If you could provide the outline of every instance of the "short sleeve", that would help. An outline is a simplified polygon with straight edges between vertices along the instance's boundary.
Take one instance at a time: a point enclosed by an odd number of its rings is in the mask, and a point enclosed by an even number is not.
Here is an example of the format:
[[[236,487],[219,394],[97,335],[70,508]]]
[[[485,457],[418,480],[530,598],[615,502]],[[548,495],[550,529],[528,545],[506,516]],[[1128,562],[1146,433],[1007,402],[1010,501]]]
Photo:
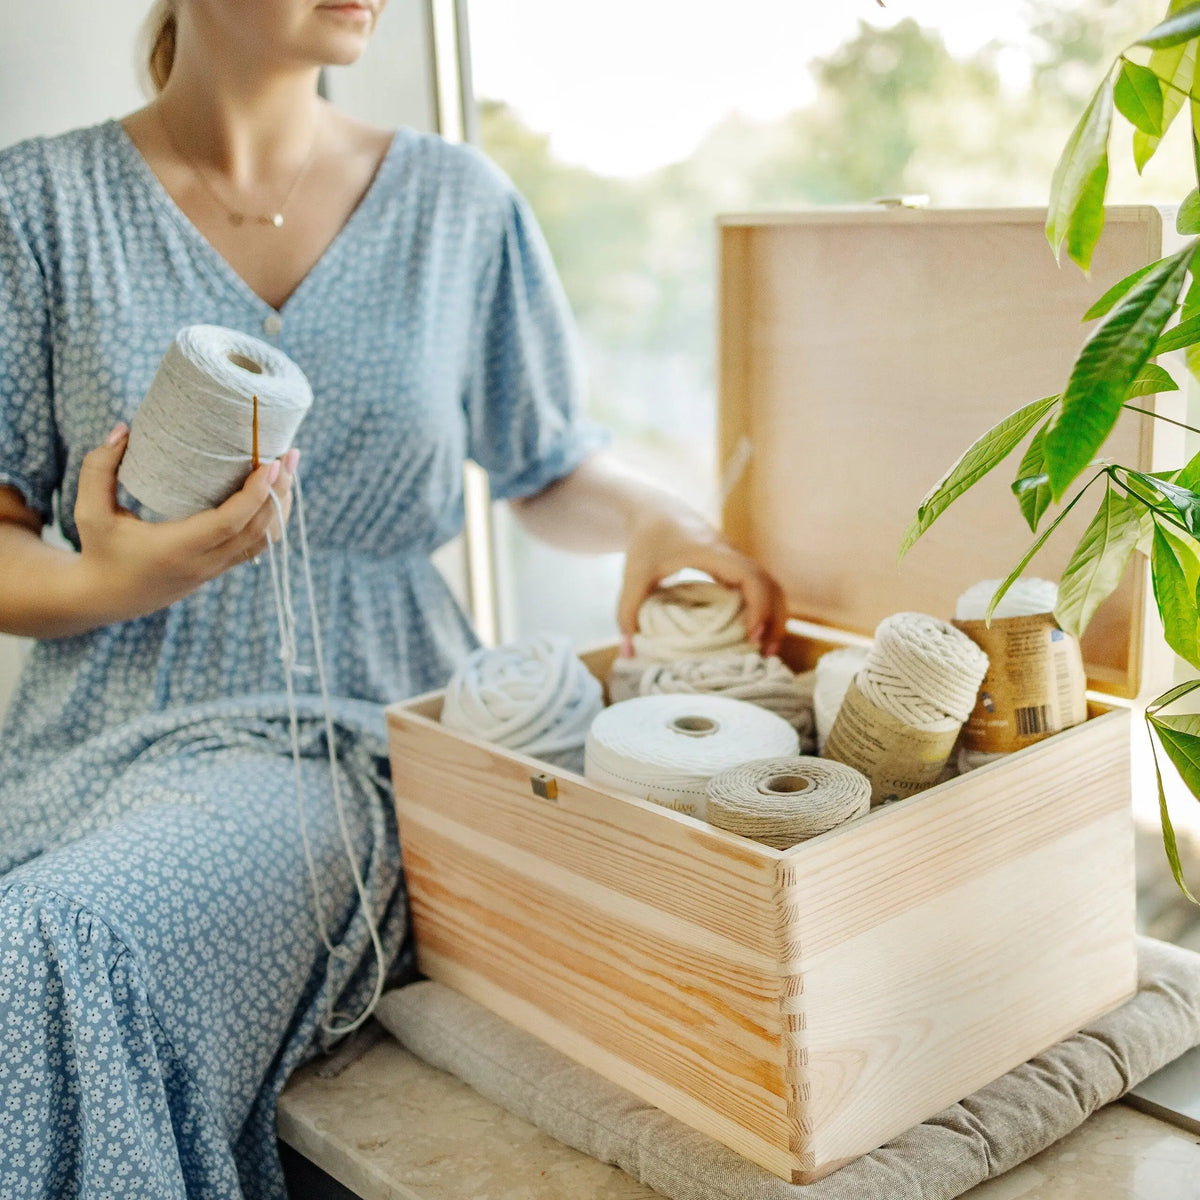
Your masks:
[[[469,381],[465,400],[470,457],[488,472],[493,499],[510,499],[532,495],[566,475],[608,440],[606,432],[584,418],[581,372],[573,322],[548,249],[527,203],[510,187],[506,188],[506,219],[482,286],[476,367]]]
[[[24,234],[11,195],[0,178],[0,482],[20,490],[27,505],[48,522],[52,519],[52,498],[59,485],[60,458],[52,405],[50,316],[44,275]]]

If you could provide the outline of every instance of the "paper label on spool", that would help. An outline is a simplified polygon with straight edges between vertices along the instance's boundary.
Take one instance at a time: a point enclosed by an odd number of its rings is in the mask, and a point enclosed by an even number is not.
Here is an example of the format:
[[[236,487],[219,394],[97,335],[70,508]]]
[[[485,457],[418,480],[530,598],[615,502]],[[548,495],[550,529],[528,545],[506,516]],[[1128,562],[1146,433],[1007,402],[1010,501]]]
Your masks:
[[[989,666],[975,707],[964,729],[964,745],[972,750],[990,753],[1011,753],[1086,719],[1086,678],[1077,640],[1060,628],[1051,613],[992,620],[990,629],[983,620],[953,621],[954,625],[979,645],[989,655]]]
[[[875,706],[852,681],[824,747],[823,756],[852,766],[869,778],[872,788],[872,807],[907,797],[936,784],[958,738],[958,729],[934,732],[913,728]]]

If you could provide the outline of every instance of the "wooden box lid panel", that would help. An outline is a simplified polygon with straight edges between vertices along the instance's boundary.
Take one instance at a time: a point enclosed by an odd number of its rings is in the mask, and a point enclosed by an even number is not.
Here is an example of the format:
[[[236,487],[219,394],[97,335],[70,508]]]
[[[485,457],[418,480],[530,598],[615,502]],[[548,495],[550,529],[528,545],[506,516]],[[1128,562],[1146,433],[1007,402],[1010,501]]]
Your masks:
[[[795,616],[867,635],[889,613],[912,610],[950,618],[957,595],[980,579],[1006,576],[1033,539],[1009,490],[1020,451],[946,512],[902,562],[896,563],[901,536],[924,494],[966,447],[995,422],[1032,400],[1061,391],[1087,331],[1079,317],[1113,282],[1162,253],[1162,224],[1157,209],[1112,209],[1089,278],[1070,263],[1059,268],[1046,244],[1041,210],[839,211],[723,218],[719,225],[720,453],[726,495],[722,519],[727,534],[780,578]],[[1140,689],[1148,587],[1144,569],[1133,570],[1097,615],[1083,642],[1091,686],[1130,697]],[[1163,424],[1126,412],[1107,452],[1115,461],[1152,468],[1151,428],[1159,457],[1181,452],[1181,442],[1162,435]],[[1101,496],[1099,482],[1033,562],[1029,572],[1057,580]]]

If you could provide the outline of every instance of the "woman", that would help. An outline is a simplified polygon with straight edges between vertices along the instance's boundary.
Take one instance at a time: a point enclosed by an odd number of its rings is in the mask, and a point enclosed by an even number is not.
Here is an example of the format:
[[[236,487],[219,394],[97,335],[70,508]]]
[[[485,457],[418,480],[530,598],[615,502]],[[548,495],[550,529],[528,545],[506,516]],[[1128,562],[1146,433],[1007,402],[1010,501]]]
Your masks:
[[[267,572],[256,563],[273,521],[269,491],[288,499],[298,451],[263,466],[219,509],[161,524],[119,506],[115,481],[131,417],[175,331],[195,321],[235,327],[281,346],[309,375],[317,399],[301,430],[310,545],[353,837],[394,978],[405,976],[405,913],[379,705],[441,684],[474,639],[428,557],[461,526],[460,466],[474,457],[534,531],[568,547],[628,551],[619,623],[629,633],[640,598],[663,575],[690,564],[744,589],[757,636],[769,650],[782,633],[777,586],[677,501],[612,466],[578,413],[578,387],[563,302],[536,228],[509,184],[475,152],[407,131],[386,134],[342,115],[317,98],[318,68],[358,58],[379,14],[372,0],[181,0],[154,16],[155,100],[126,119],[0,152],[0,629],[39,638],[12,706],[0,754],[0,1194],[15,1196],[282,1196],[273,1132],[275,1098],[290,1072],[315,1050],[330,1013],[356,1013],[375,984],[370,939],[338,838],[318,702],[302,694],[303,796],[335,954],[325,952],[312,918]],[[54,514],[72,549],[48,546],[39,535]]]

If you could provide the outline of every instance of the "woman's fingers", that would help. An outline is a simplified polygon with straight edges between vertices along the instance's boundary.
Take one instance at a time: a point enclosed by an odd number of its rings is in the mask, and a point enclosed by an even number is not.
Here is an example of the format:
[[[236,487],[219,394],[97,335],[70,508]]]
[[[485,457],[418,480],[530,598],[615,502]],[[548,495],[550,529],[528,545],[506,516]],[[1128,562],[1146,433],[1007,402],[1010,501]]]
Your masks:
[[[221,546],[221,553],[227,566],[235,565],[240,561],[248,561],[267,550],[269,544],[277,542],[281,535],[279,517],[286,524],[289,518],[292,504],[291,490],[300,455],[294,448],[275,462],[279,468],[274,481],[258,511],[236,535]],[[273,490],[278,505],[270,498]]]
[[[117,424],[101,444],[86,454],[81,464],[75,509],[77,524],[84,524],[115,515],[119,510],[116,494],[117,484],[117,471],[127,444],[128,428],[123,422]]]

